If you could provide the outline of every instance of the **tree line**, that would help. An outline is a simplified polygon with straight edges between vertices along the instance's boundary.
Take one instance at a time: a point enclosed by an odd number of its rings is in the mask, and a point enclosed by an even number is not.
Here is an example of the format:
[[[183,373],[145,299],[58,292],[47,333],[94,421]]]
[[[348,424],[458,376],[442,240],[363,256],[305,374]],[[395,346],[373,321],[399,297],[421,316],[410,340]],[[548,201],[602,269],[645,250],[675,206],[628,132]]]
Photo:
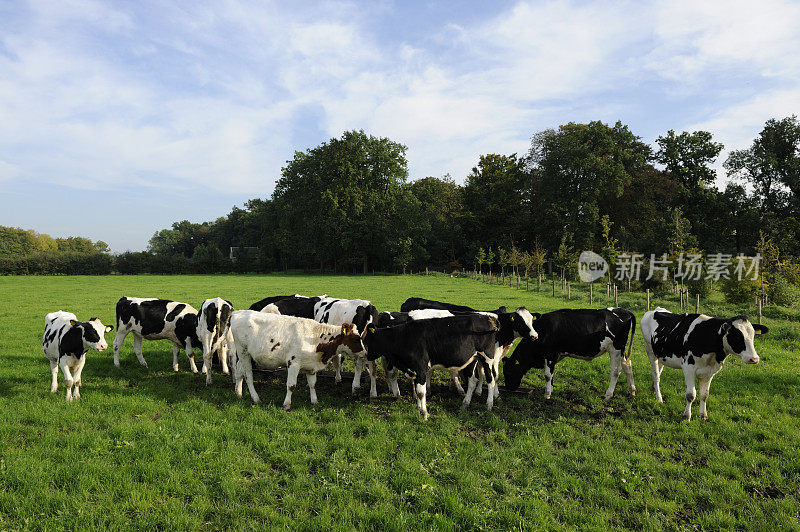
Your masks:
[[[260,272],[295,269],[338,273],[395,272],[428,269],[543,269],[574,278],[578,251],[595,250],[612,262],[620,252],[676,254],[685,251],[744,254],[769,252],[773,268],[791,273],[800,255],[800,122],[793,116],[768,120],[749,148],[732,151],[722,164],[729,179],[724,189],[716,188],[714,166],[724,147],[708,131],[678,132],[669,130],[650,146],[621,122],[610,125],[602,122],[572,123],[534,133],[526,154],[483,154],[461,185],[448,175],[410,180],[404,144],[354,130],[293,155],[284,166],[271,196],[253,199],[216,220],[199,223],[179,221],[153,235],[145,252],[126,252],[114,257],[111,268],[121,273]]]

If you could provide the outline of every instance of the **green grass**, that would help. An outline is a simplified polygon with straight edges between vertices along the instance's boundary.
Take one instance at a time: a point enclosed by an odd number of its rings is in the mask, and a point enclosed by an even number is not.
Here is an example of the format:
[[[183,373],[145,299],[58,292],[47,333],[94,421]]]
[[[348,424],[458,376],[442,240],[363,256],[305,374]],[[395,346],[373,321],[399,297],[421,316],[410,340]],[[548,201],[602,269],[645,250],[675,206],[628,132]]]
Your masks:
[[[80,402],[66,404],[61,375],[57,395],[49,394],[49,367],[40,349],[44,314],[59,309],[74,311],[82,320],[97,315],[106,323],[114,323],[114,305],[119,296],[166,297],[199,305],[205,297],[223,296],[240,309],[268,295],[297,293],[369,298],[381,309],[397,309],[407,296],[417,295],[485,308],[524,305],[537,312],[589,303],[444,276],[268,276],[0,277],[0,529],[87,529],[91,528],[186,529],[474,529],[642,528],[647,529],[800,529],[800,371],[797,358],[800,329],[792,308],[767,311],[770,334],[756,340],[762,364],[746,367],[732,357],[714,381],[709,402],[710,421],[681,422],[685,392],[682,373],[666,368],[661,382],[666,404],[657,405],[650,390],[650,374],[639,331],[634,342],[633,365],[640,394],[630,399],[623,376],[609,405],[601,400],[608,383],[608,356],[589,363],[571,359],[558,364],[552,400],[544,401],[541,375],[530,373],[523,384],[534,389],[533,395],[504,394],[492,413],[486,413],[482,397],[466,413],[459,410],[460,400],[441,383],[429,400],[430,420],[423,423],[403,382],[401,401],[393,400],[381,379],[378,401],[350,397],[348,381],[336,386],[330,378],[318,379],[319,406],[310,405],[304,378],[299,381],[290,414],[282,411],[284,375],[257,377],[263,405],[236,399],[229,379],[218,374],[209,388],[202,376],[189,374],[183,353],[180,373],[172,373],[169,342],[144,342],[149,369],[138,366],[128,338],[121,354],[122,368],[113,367],[111,352],[89,352]],[[620,303],[641,315],[645,299],[639,294],[620,293]],[[715,299],[707,303],[720,312],[734,311]],[[594,306],[609,305],[603,293]],[[675,301],[653,299],[674,309]]]

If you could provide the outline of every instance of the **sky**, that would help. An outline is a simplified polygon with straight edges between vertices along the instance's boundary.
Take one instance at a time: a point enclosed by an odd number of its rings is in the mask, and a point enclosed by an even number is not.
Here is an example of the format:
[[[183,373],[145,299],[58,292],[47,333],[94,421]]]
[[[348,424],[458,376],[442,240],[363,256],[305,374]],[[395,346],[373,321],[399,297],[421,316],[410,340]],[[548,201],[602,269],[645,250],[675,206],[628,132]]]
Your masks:
[[[198,222],[216,219],[253,197],[270,197],[283,166],[294,154],[355,128],[406,144],[410,179],[448,174],[461,183],[483,153],[526,153],[533,133],[569,122],[621,121],[649,144],[669,130],[708,130],[726,147],[716,164],[723,183],[722,163],[730,150],[748,147],[768,119],[800,114],[800,2],[715,0],[662,2],[496,1],[241,2],[232,0],[182,2],[66,0],[0,1],[0,225],[26,227],[55,237],[77,235],[107,242],[115,252],[144,249],[153,233],[182,219]]]

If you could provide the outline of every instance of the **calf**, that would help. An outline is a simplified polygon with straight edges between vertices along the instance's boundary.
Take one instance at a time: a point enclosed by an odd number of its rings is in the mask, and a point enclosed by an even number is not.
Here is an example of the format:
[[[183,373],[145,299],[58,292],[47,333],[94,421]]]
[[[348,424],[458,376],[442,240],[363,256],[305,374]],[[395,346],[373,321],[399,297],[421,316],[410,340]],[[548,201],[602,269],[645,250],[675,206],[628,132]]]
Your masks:
[[[173,370],[178,372],[178,355],[181,348],[185,349],[193,374],[198,372],[194,359],[193,348],[202,345],[197,335],[198,311],[188,304],[162,299],[121,297],[116,306],[117,332],[113,343],[114,351],[114,364],[119,367],[119,351],[129,333],[133,334],[133,347],[140,364],[147,368],[147,364],[142,354],[142,339],[152,340],[167,339],[173,342]]]
[[[663,403],[660,387],[660,375],[664,366],[683,370],[687,389],[686,398],[687,402],[683,417],[687,421],[691,419],[691,407],[696,397],[695,380],[699,380],[699,417],[707,420],[707,401],[713,376],[722,368],[725,358],[729,355],[737,355],[745,364],[757,364],[759,359],[754,346],[754,335],[769,332],[766,326],[751,323],[747,316],[741,315],[726,319],[699,314],[674,314],[660,307],[644,314],[641,324],[647,354],[650,361],[654,392],[658,402]]]
[[[539,317],[539,313],[531,313],[524,307],[520,307],[514,312],[463,312],[433,309],[414,310],[407,313],[381,313],[384,315],[379,317],[379,324],[388,325],[400,323],[412,320],[437,318],[457,315],[472,314],[480,314],[492,316],[497,319],[499,330],[497,334],[495,347],[491,355],[492,361],[493,377],[491,381],[495,383],[494,387],[489,388],[496,399],[499,395],[499,391],[496,385],[500,360],[506,354],[517,338],[537,339],[537,334],[532,322]],[[399,398],[399,389],[396,383],[397,372],[387,373],[390,389],[395,396]],[[465,395],[457,370],[450,372],[454,385],[461,395]],[[485,376],[480,366],[478,370],[479,379],[476,392],[480,395]],[[427,383],[429,392],[430,374]]]
[[[319,322],[335,325],[340,325],[344,323],[351,323],[357,334],[363,333],[367,325],[373,322],[378,314],[375,307],[370,301],[359,299],[339,299],[323,296],[314,306],[314,319]],[[360,391],[361,377],[365,361],[370,380],[370,398],[377,398],[376,373],[375,363],[366,360],[365,354],[354,357],[354,377],[352,385],[352,392],[354,396]],[[341,357],[337,356],[333,361],[335,369],[335,382],[341,382]]]
[[[67,402],[79,399],[80,395],[79,389],[82,384],[82,372],[86,359],[85,355],[90,348],[101,352],[109,347],[103,335],[111,331],[114,327],[103,325],[99,318],[95,317],[86,322],[79,322],[75,314],[62,311],[46,314],[42,347],[45,356],[49,359],[52,377],[51,384],[51,393],[56,393],[58,385],[57,381],[58,369],[61,368],[65,381]]]
[[[251,305],[250,310],[275,313],[305,318],[314,319],[314,307],[320,300],[327,297],[326,295],[315,297],[309,297],[297,294],[290,296],[273,296],[265,298]]]
[[[426,386],[429,369],[433,367],[451,370],[460,370],[472,365],[473,371],[469,378],[469,385],[462,405],[465,409],[469,405],[477,380],[474,369],[479,364],[483,367],[488,379],[492,378],[491,364],[492,356],[487,354],[493,352],[499,327],[496,318],[490,315],[467,314],[448,317],[416,320],[389,327],[379,328],[369,324],[364,340],[370,361],[380,356],[386,357],[389,369],[396,368],[413,378],[413,388],[418,407],[425,420],[428,416],[426,401]],[[487,396],[487,409],[491,411],[494,396],[490,392]]]
[[[630,359],[631,350],[636,321],[632,312],[623,308],[597,309],[564,309],[544,314],[536,321],[534,326],[538,334],[538,340],[523,339],[510,357],[504,360],[503,369],[506,388],[512,390],[518,388],[525,373],[533,367],[543,368],[546,379],[545,398],[550,399],[552,392],[552,381],[556,363],[567,357],[592,360],[608,351],[610,358],[610,383],[605,395],[606,402],[611,399],[620,373],[624,370],[632,396],[636,393]],[[628,342],[627,356],[624,348]]]
[[[432,309],[439,310],[445,310],[453,312],[479,312],[470,307],[416,297],[409,297],[401,306],[401,312],[410,312],[416,310]],[[489,312],[496,313],[502,313],[506,312],[506,307],[502,306],[497,309]]]
[[[233,307],[229,301],[219,298],[207,299],[203,302],[198,318],[196,334],[202,347],[203,355],[203,362],[202,373],[206,374],[206,384],[212,384],[211,370],[213,353],[217,351],[222,367],[223,374],[229,374],[227,359],[228,348],[226,340],[226,336]]]
[[[234,367],[235,390],[238,397],[242,397],[242,383],[245,378],[253,402],[258,403],[260,399],[253,385],[252,362],[264,369],[287,367],[287,391],[283,406],[288,411],[291,406],[291,397],[300,373],[306,373],[312,405],[318,403],[315,390],[316,372],[326,367],[332,358],[343,352],[350,355],[364,352],[363,340],[355,331],[352,325],[347,323],[337,326],[319,323],[313,320],[247,310],[232,312],[228,336]]]

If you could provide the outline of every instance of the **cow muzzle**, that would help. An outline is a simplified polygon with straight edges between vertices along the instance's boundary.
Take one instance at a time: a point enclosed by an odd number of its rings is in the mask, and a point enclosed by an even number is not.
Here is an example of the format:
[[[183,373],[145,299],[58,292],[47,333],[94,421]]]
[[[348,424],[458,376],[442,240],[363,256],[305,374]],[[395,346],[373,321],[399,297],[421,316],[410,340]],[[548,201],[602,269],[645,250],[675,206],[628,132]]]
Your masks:
[[[760,359],[758,355],[754,355],[754,356],[747,360],[746,363],[749,364],[758,364],[760,361]]]

